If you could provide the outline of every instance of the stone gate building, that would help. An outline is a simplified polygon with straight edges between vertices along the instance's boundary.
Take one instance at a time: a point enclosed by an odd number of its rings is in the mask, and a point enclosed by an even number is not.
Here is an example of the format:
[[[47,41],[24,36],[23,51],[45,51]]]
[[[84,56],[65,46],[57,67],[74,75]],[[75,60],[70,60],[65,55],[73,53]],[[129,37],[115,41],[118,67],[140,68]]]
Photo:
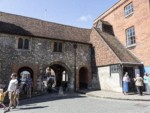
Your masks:
[[[48,22],[36,19],[15,15],[0,12],[0,17],[0,84],[7,84],[10,79],[11,72],[14,72],[18,74],[18,77],[20,77],[21,72],[26,71],[30,72],[31,76],[33,80],[33,86],[34,90],[40,90],[41,86],[41,80],[45,73],[45,70],[47,66],[54,70],[56,77],[56,84],[59,88],[61,82],[63,73],[68,77],[67,81],[69,90],[74,90],[74,86],[76,86],[76,89],[82,88],[86,88],[90,87],[91,77],[91,44],[89,43],[91,30],[87,29],[78,28],[64,25]]]

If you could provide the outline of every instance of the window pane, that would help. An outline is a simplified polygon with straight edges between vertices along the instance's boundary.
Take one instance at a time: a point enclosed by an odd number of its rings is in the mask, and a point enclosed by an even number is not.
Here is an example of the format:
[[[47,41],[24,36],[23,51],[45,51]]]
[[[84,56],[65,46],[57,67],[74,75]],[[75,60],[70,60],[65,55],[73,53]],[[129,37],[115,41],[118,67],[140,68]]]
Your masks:
[[[54,42],[54,50],[52,51],[57,52],[62,52],[62,43],[58,42]]]
[[[23,39],[21,38],[19,38],[18,43],[18,49],[23,49]]]
[[[119,71],[119,66],[117,65],[111,65],[111,73],[118,73]]]
[[[127,46],[134,44],[135,44],[135,32],[134,27],[132,27],[126,30],[127,42]]]
[[[59,43],[59,52],[62,52],[62,43]]]
[[[29,40],[27,39],[25,39],[24,45],[24,49],[29,49]]]
[[[133,11],[133,6],[131,2],[130,4],[126,6],[124,10],[125,16],[126,16],[130,15]]]
[[[57,52],[57,42],[54,42],[54,50],[52,51]]]

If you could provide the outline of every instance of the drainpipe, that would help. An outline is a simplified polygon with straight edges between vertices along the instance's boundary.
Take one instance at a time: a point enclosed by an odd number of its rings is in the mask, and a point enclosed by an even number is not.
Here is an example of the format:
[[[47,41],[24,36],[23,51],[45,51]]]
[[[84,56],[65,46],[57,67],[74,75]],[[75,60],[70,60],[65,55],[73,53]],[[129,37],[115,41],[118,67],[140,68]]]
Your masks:
[[[41,91],[43,94],[43,68],[41,63],[39,69],[40,71],[41,81],[39,81],[41,86]]]
[[[121,71],[120,74],[120,85],[123,89],[123,80],[122,82],[123,76],[123,66],[124,68],[123,64],[120,64]]]
[[[73,48],[74,46],[74,91],[76,91],[76,55],[77,43],[74,43]]]

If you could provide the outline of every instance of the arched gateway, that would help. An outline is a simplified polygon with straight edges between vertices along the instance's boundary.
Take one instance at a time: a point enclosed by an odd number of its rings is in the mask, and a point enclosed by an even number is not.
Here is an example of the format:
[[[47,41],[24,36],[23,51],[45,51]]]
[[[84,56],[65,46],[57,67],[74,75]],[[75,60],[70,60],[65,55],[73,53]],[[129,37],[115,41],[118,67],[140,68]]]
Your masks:
[[[71,73],[69,67],[68,69],[68,65],[67,67],[64,63],[60,62],[55,62],[51,63],[48,67],[49,67],[51,71],[51,75],[55,77],[55,86],[57,89],[62,86],[65,92],[66,90],[67,89],[70,78]]]

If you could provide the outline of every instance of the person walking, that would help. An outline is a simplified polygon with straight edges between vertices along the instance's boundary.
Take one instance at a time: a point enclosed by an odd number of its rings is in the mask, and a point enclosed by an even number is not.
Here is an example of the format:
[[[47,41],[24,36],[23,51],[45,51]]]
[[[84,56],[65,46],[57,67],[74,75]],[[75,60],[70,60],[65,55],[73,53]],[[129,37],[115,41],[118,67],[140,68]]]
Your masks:
[[[150,95],[150,75],[148,75],[147,86],[147,94]]]
[[[0,88],[0,103],[2,106],[4,111],[6,107],[4,103],[5,95],[6,97],[6,93],[5,91],[4,93],[2,88]]]
[[[10,109],[12,106],[13,105],[15,109],[16,105],[15,100],[14,99],[18,85],[17,74],[16,73],[12,73],[11,75],[11,79],[9,83],[8,88],[6,92],[8,92],[10,102],[9,103],[8,109],[4,112],[6,112],[10,111]]]
[[[130,79],[128,73],[126,72],[123,78],[123,91],[124,95],[128,95],[127,94],[129,90],[129,84],[128,86]]]
[[[16,102],[16,106],[20,105],[19,104],[19,100],[20,88],[20,84],[18,84],[18,86],[16,90],[16,92],[14,98],[15,100],[14,101]]]
[[[139,95],[142,96],[143,95],[142,91],[143,83],[143,78],[141,77],[140,76],[138,73],[134,79],[136,88]]]
[[[150,89],[148,84],[149,80],[148,74],[146,73],[144,73],[144,78],[143,76],[144,80],[145,90],[146,90],[146,94],[150,94]]]

